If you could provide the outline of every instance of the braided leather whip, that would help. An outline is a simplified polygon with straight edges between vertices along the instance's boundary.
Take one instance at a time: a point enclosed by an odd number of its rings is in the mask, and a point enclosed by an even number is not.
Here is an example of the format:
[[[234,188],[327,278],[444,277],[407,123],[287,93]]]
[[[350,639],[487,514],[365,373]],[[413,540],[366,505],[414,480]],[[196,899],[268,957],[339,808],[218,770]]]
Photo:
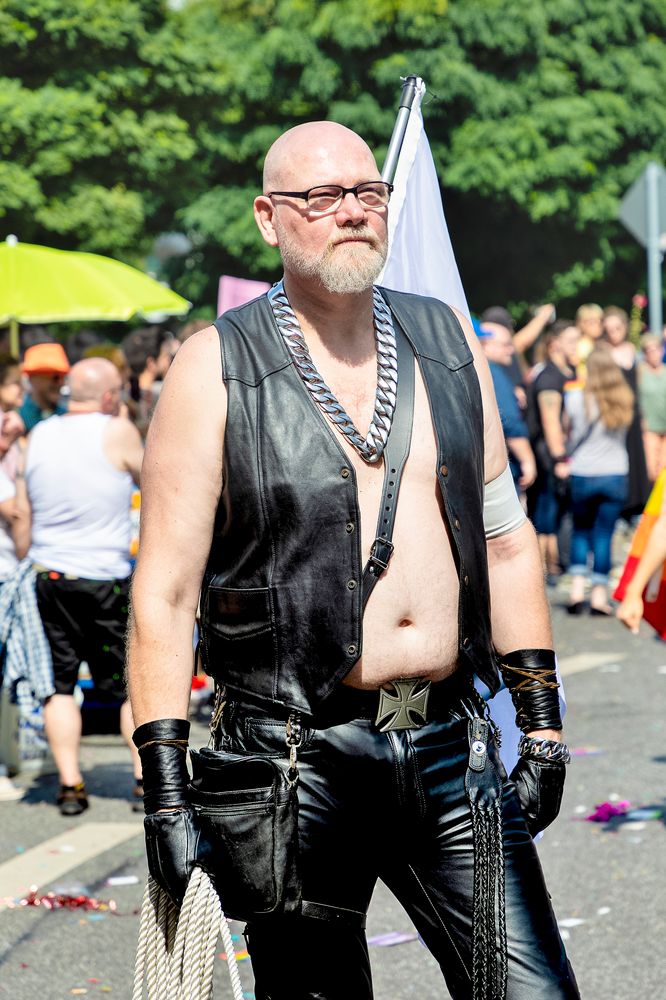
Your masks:
[[[352,420],[316,369],[305,341],[297,318],[288,300],[282,280],[267,293],[279,331],[301,377],[316,403],[366,462],[375,464],[380,461],[388,439],[395,407],[398,375],[396,344],[391,313],[377,288],[373,288],[373,310],[375,337],[377,350],[377,385],[374,413],[366,438],[362,437]]]

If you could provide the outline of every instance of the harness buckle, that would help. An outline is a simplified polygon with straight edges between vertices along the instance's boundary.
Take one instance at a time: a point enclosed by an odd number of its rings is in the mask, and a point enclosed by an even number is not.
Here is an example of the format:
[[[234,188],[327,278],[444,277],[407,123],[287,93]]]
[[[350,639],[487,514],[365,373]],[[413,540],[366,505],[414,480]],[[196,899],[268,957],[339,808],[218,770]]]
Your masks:
[[[394,544],[387,539],[377,537],[372,544],[369,559],[369,566],[370,570],[373,574],[378,576],[387,569],[392,555],[394,551]]]

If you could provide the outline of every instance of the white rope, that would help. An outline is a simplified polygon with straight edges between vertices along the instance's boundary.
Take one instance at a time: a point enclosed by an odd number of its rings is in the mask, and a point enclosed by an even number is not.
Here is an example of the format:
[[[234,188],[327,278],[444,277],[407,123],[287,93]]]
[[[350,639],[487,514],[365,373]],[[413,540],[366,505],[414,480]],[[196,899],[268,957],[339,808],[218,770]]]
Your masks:
[[[200,867],[194,867],[180,911],[156,882],[149,876],[142,904],[132,1000],[211,1000],[217,941],[221,933],[231,983],[233,1000],[243,1000],[243,991],[230,929],[218,895],[208,875]]]

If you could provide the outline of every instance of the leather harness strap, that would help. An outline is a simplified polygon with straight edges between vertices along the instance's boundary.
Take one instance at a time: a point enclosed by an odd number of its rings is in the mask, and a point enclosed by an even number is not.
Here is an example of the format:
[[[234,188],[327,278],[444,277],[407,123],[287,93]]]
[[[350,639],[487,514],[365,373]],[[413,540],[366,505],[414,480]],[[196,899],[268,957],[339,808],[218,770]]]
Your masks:
[[[362,584],[363,609],[367,604],[370,594],[381,575],[386,570],[394,549],[392,538],[402,475],[410,450],[414,410],[415,358],[411,346],[403,332],[395,327],[398,368],[397,396],[391,429],[383,454],[385,473],[376,534],[369,559],[363,571]]]

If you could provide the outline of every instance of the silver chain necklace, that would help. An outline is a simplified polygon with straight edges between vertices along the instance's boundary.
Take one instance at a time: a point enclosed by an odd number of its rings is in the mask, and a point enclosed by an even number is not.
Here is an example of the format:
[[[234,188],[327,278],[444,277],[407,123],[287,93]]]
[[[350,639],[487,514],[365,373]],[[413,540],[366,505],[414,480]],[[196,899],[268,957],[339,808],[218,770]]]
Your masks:
[[[297,318],[289,302],[281,279],[267,294],[280,333],[299,373],[311,395],[321,409],[366,462],[374,464],[380,461],[387,442],[395,409],[398,373],[396,343],[391,313],[377,288],[373,288],[373,315],[377,357],[377,386],[374,412],[367,436],[363,438],[346,412],[317,370],[312,359]]]

